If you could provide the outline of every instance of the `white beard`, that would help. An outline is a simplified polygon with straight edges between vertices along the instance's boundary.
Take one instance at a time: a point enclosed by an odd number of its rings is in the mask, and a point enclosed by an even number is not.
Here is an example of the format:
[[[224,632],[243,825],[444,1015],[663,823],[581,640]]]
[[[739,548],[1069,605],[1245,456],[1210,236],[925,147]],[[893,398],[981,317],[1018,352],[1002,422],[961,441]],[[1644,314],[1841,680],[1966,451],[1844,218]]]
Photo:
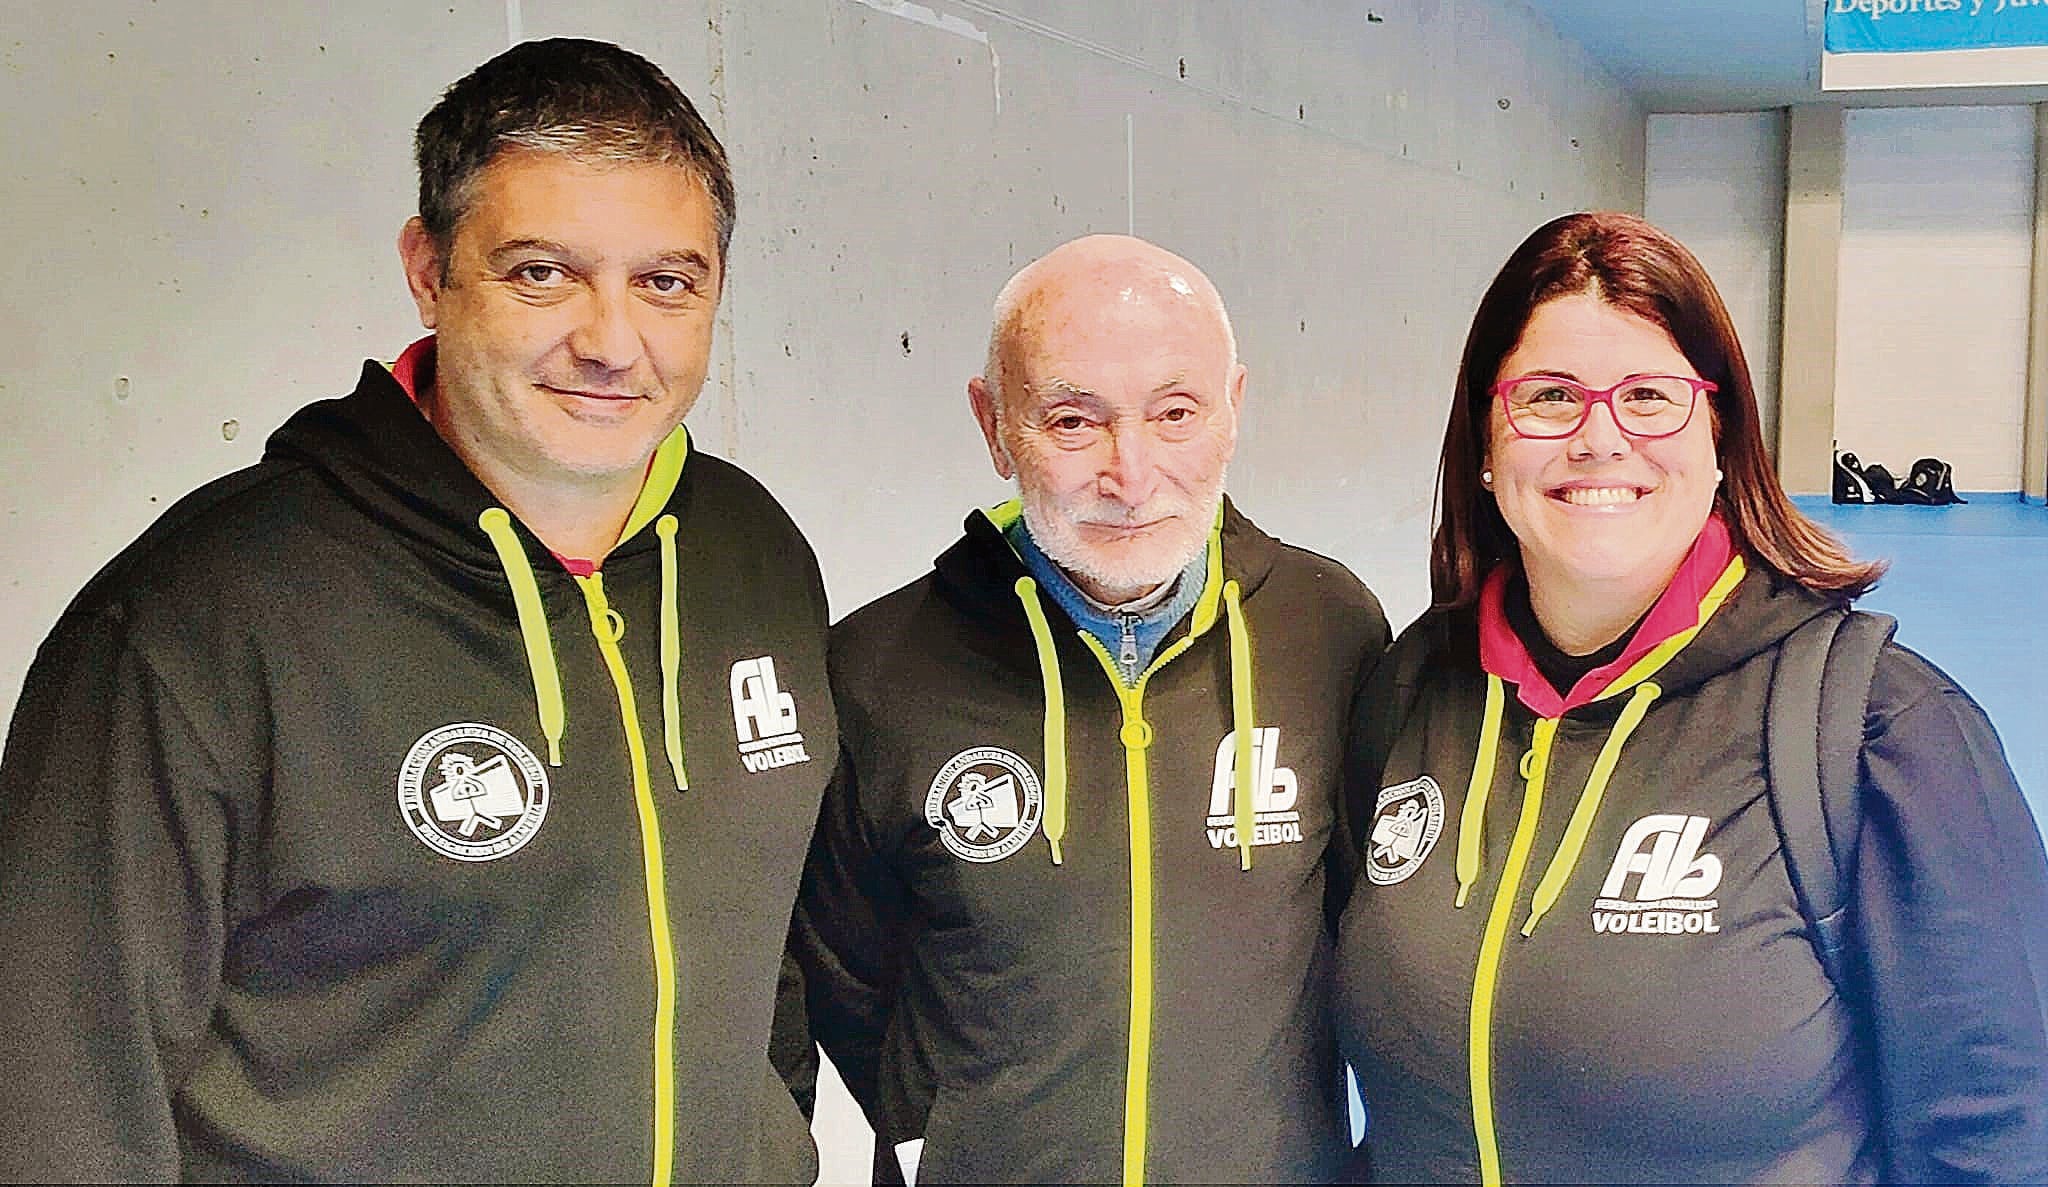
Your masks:
[[[1224,474],[1220,471],[1210,489],[1162,494],[1143,507],[1129,508],[1113,501],[1090,498],[1078,506],[1063,505],[1058,499],[1019,487],[1024,522],[1035,544],[1062,569],[1102,589],[1126,593],[1129,601],[1177,578],[1204,550],[1224,489]],[[1173,522],[1149,532],[1144,538],[1105,546],[1089,543],[1081,534],[1080,523],[1146,522],[1171,515]]]

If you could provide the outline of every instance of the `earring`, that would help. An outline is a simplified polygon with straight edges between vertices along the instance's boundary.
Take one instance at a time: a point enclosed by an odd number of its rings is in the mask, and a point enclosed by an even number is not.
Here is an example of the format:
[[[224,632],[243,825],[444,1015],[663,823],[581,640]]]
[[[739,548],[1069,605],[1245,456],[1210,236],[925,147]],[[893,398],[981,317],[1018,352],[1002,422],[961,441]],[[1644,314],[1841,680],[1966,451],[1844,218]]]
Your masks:
[[[1715,476],[1717,485],[1721,483],[1724,479],[1724,475],[1721,469],[1717,467],[1715,471]]]
[[[1490,489],[1493,481],[1493,475],[1490,469],[1482,470],[1481,477],[1481,486]]]

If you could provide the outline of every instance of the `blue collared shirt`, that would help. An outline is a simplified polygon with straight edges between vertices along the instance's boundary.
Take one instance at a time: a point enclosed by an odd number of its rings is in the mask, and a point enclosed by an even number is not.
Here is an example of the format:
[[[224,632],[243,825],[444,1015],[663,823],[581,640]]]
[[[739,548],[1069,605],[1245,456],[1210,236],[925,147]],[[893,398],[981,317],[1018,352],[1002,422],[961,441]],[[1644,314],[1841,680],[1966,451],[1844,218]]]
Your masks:
[[[1165,597],[1155,594],[1120,607],[1105,606],[1091,598],[1035,544],[1021,516],[1004,533],[1031,576],[1076,625],[1100,641],[1114,659],[1126,687],[1133,686],[1159,650],[1171,628],[1190,611],[1201,596],[1207,565],[1207,542],[1177,577]]]

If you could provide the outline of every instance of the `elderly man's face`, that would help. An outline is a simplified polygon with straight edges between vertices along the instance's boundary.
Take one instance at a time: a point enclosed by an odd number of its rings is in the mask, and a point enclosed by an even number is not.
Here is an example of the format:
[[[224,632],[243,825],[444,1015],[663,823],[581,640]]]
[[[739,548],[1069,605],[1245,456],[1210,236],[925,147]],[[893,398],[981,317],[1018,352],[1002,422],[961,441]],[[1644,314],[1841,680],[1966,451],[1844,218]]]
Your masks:
[[[484,169],[444,264],[415,218],[400,241],[423,322],[437,332],[437,379],[431,414],[460,455],[496,491],[505,483],[546,490],[597,483],[638,485],[651,453],[691,408],[705,378],[721,277],[714,204],[702,184],[683,167],[665,164],[594,165],[554,154],[513,151]]]
[[[1203,547],[1222,493],[1226,466],[1233,453],[1245,370],[1233,361],[1219,310],[1197,298],[1180,278],[1163,275],[1140,280],[1050,288],[1026,306],[1009,350],[1000,391],[974,391],[998,473],[1018,481],[1027,525],[1039,547],[1096,599],[1113,604],[1142,596],[1176,576]]]

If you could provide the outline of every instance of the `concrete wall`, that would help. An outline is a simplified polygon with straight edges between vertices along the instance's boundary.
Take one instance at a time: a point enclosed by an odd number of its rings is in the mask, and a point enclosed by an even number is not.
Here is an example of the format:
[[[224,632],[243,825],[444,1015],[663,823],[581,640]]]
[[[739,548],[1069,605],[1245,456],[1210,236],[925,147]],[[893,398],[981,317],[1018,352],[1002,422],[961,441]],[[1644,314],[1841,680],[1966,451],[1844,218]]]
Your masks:
[[[1830,442],[1903,478],[1914,459],[1932,455],[1952,463],[1960,490],[2021,490],[2029,382],[2030,318],[2044,317],[2035,274],[2039,116],[2033,106],[1845,109],[1818,103],[1792,111],[1723,115],[1652,115],[1648,121],[1645,212],[1694,248],[1722,288],[1755,371],[1768,422],[1781,410],[1782,475],[1795,493],[1826,493]],[[2048,440],[2048,416],[2036,415],[2035,433]]]
[[[1775,442],[1779,387],[1778,359],[1784,274],[1786,114],[1781,111],[1722,114],[1657,114],[1647,120],[1644,216],[1682,241],[1700,259],[1728,307],[1751,370],[1767,440]]]
[[[1853,109],[1846,119],[1834,436],[1865,463],[1880,462],[1901,480],[1914,459],[1932,455],[1950,463],[1959,490],[2014,491],[2021,489],[2034,202],[2035,115],[2031,106]]]
[[[662,62],[726,137],[739,176],[741,215],[711,382],[690,423],[702,447],[739,460],[778,491],[817,544],[837,613],[914,577],[951,538],[967,508],[1002,498],[965,407],[964,382],[980,367],[989,302],[1012,269],[1069,236],[1135,229],[1207,268],[1231,306],[1252,380],[1233,491],[1263,525],[1353,565],[1404,622],[1427,602],[1423,565],[1436,455],[1457,352],[1475,299],[1512,246],[1541,220],[1578,207],[1641,208],[1644,113],[1517,0],[1302,0],[1168,5],[1140,0],[933,0],[930,8],[879,0],[376,0],[315,6],[86,0],[47,5],[0,41],[0,109],[10,114],[0,214],[15,233],[0,261],[0,501],[6,614],[0,617],[0,713],[10,711],[34,647],[82,581],[174,499],[202,481],[257,459],[264,437],[298,404],[348,388],[363,356],[393,357],[417,332],[391,243],[412,206],[409,130],[445,84],[519,37],[571,33],[617,39]],[[865,1179],[864,1130],[836,1097],[821,1118],[829,1179]]]

